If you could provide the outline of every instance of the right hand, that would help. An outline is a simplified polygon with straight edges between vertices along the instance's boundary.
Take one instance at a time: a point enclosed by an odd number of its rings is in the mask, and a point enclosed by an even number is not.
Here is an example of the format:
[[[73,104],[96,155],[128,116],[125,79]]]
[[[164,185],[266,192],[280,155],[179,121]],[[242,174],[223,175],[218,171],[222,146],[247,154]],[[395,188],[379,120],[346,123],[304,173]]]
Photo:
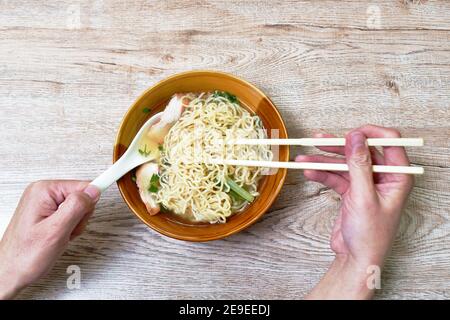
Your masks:
[[[368,266],[375,265],[381,268],[398,229],[402,209],[413,186],[413,179],[412,175],[387,173],[379,174],[372,174],[372,164],[383,165],[394,165],[409,166],[409,160],[403,147],[383,147],[384,155],[374,148],[367,147],[366,138],[400,138],[400,133],[396,130],[370,125],[366,125],[350,132],[346,136],[346,147],[319,147],[324,151],[344,155],[345,159],[322,155],[304,156],[298,156],[295,161],[304,162],[347,163],[349,167],[349,172],[331,172],[311,170],[305,170],[304,174],[307,179],[318,182],[332,189],[342,196],[342,200],[340,210],[333,229],[331,239],[331,248],[336,254],[336,258],[365,273]],[[317,135],[321,137],[334,137],[331,135]]]

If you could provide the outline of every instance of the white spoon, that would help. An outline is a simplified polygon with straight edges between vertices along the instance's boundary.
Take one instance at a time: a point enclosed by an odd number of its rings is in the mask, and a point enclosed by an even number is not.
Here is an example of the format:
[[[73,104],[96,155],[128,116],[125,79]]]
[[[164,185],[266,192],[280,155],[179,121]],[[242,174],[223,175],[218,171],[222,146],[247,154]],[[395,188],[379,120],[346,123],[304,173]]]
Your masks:
[[[154,160],[159,151],[157,150],[147,155],[147,156],[138,150],[142,147],[140,143],[150,127],[158,121],[162,114],[163,113],[157,113],[150,118],[141,128],[136,135],[125,153],[109,168],[89,184],[96,186],[102,192],[106,190],[109,186],[118,180],[124,175],[133,169],[147,162]]]

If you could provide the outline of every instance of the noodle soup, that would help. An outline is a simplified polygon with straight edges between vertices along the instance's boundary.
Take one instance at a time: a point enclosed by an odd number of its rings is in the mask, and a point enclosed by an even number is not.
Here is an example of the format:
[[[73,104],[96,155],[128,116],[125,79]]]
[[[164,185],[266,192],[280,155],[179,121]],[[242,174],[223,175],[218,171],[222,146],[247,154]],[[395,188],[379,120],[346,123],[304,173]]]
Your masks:
[[[207,163],[209,159],[272,160],[272,153],[267,145],[233,145],[226,142],[238,139],[252,139],[267,138],[267,134],[259,117],[248,112],[231,93],[216,91],[199,93],[178,94],[173,97],[164,111],[158,124],[149,129],[147,139],[154,149],[156,143],[160,155],[155,163],[144,164],[136,171],[136,180],[142,201],[146,204],[149,214],[155,214],[161,211],[168,211],[185,221],[205,223],[225,223],[230,216],[241,211],[258,196],[258,185],[262,175],[262,168],[256,167],[233,166]]]

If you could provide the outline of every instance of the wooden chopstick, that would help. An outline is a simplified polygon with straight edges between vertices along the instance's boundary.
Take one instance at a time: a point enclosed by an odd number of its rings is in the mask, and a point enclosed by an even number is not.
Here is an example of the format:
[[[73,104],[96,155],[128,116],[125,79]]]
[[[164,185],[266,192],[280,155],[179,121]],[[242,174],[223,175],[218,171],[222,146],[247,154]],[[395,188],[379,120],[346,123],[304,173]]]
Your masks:
[[[210,159],[207,163],[217,164],[221,164],[238,166],[259,167],[275,168],[298,169],[306,169],[332,171],[349,171],[348,164],[336,163],[323,163],[301,162],[289,162],[267,161],[229,159]],[[345,146],[346,142],[345,138],[301,138],[297,139],[242,139],[232,140],[227,144],[236,145],[289,145],[312,146]],[[367,142],[369,146],[399,146],[403,147],[408,146],[423,146],[424,142],[422,138],[368,138]],[[372,165],[372,172],[381,173],[424,174],[424,167]]]
[[[244,145],[289,145],[312,146],[345,146],[345,138],[300,138],[298,139],[239,139],[230,141],[229,144]],[[423,146],[424,142],[422,138],[368,138],[367,142],[369,146]]]
[[[259,167],[276,168],[299,169],[325,170],[326,171],[348,171],[349,169],[347,164],[335,163],[324,163],[302,162],[289,162],[267,161],[246,160],[224,159],[210,159],[207,163],[217,164],[221,164],[238,166]],[[415,174],[423,174],[424,170],[423,167],[404,166],[396,166],[372,165],[373,172],[382,173],[392,173]]]

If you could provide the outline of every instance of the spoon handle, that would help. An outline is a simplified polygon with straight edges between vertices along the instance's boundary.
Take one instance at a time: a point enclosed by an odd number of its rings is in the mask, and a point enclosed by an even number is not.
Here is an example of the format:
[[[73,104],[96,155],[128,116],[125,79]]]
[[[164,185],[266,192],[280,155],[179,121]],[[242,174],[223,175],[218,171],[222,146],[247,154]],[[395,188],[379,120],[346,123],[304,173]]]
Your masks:
[[[130,157],[125,154],[105,171],[101,174],[94,180],[90,184],[95,186],[103,193],[108,187],[121,178],[125,174],[148,160],[143,159],[143,157]]]

